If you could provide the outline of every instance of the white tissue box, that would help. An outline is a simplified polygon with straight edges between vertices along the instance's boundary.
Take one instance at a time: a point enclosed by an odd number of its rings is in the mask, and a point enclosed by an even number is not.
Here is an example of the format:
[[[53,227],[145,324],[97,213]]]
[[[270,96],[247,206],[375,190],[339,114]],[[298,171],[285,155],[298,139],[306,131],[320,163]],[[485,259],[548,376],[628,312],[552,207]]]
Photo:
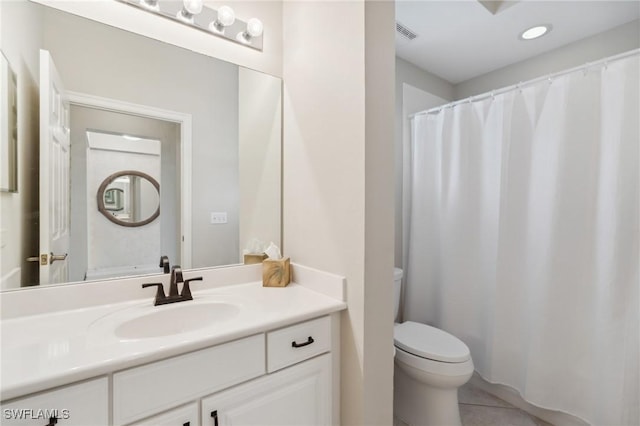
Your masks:
[[[267,256],[267,255],[263,253],[259,254],[244,254],[244,264],[255,264],[262,263],[265,258],[266,260]]]
[[[290,259],[287,257],[279,260],[267,259],[263,260],[263,287],[286,287],[290,282]]]

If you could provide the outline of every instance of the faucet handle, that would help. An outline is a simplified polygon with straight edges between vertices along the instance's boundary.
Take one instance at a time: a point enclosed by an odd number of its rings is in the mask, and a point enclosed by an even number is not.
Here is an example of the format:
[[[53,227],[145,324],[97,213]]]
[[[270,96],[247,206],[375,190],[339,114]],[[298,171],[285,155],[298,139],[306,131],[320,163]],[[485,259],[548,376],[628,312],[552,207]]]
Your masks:
[[[170,284],[169,295],[168,297],[173,299],[179,297],[178,288],[178,283],[183,282],[183,277],[181,267],[178,265],[174,265],[171,269]]]
[[[204,279],[201,277],[195,277],[197,278],[193,278],[185,280],[183,286],[181,295],[180,295],[183,300],[193,300],[191,293],[189,284],[193,281],[201,281]]]
[[[183,282],[183,277],[182,270],[180,265],[175,265],[171,268],[172,278],[174,278],[176,283],[181,282]]]
[[[161,283],[145,283],[147,284],[142,284],[142,288],[152,287],[153,286],[157,286],[157,289],[155,301],[154,305],[158,305],[160,301],[165,300],[166,298],[164,291],[163,284]]]
[[[160,258],[159,268],[160,267],[162,267],[165,274],[170,272],[170,264],[168,256],[164,255]]]

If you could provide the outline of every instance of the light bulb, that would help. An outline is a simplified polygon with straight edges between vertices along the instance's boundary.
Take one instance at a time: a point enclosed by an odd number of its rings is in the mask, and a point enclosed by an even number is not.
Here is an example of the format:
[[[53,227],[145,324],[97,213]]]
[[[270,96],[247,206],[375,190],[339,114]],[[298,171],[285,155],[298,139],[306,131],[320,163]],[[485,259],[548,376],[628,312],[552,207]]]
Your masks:
[[[159,9],[158,0],[140,0],[140,3],[145,9],[157,12],[161,9]]]
[[[235,21],[235,14],[232,8],[228,6],[223,6],[217,11],[218,16],[216,20],[211,22],[209,25],[209,29],[213,32],[221,34],[224,34],[225,27],[232,25]]]
[[[176,14],[177,18],[184,22],[192,24],[194,23],[194,15],[198,14],[202,11],[203,5],[202,0],[183,0],[183,9]]]
[[[247,27],[246,31],[250,37],[258,37],[262,35],[263,31],[263,24],[259,19],[255,18],[251,18],[247,23]]]
[[[218,16],[217,21],[223,26],[228,26],[232,25],[235,21],[235,14],[232,8],[228,6],[223,6],[218,9]]]
[[[198,14],[202,11],[203,5],[203,1],[201,0],[184,0],[183,3],[184,10],[188,12],[189,14],[194,15]]]
[[[251,44],[252,38],[261,36],[263,32],[263,24],[259,19],[255,18],[251,18],[247,23],[246,30],[237,34],[236,39],[238,41],[245,44]]]

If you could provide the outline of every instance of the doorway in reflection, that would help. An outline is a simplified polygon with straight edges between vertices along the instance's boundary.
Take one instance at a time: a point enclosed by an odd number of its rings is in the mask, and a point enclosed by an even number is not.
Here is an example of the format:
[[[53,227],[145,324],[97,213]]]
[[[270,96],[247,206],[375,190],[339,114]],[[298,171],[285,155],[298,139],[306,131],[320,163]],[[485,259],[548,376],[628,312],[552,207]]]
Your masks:
[[[71,217],[69,259],[69,281],[80,281],[161,272],[157,262],[161,255],[168,255],[172,263],[179,264],[181,260],[179,247],[180,227],[179,189],[180,185],[180,124],[172,122],[72,104],[71,109]],[[112,215],[111,220],[105,214]]]

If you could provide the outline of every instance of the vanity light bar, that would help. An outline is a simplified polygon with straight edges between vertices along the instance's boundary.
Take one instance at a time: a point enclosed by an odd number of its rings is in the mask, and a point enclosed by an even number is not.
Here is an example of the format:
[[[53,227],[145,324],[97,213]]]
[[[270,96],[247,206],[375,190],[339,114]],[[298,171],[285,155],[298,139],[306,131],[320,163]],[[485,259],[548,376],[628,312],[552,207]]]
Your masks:
[[[263,28],[260,20],[253,18],[246,22],[236,18],[231,8],[226,5],[217,10],[202,5],[202,0],[187,0],[183,2],[171,0],[117,0],[123,3],[193,28],[214,36],[261,51],[263,50]]]

